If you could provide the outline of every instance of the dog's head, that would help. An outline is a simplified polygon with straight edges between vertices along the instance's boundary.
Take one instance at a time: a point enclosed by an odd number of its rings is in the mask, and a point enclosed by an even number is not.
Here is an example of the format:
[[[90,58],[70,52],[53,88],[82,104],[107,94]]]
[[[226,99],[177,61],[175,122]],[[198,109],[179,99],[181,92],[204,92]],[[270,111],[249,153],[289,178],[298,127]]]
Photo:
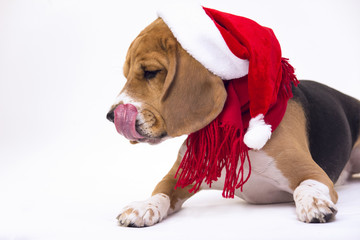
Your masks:
[[[217,76],[211,73],[185,51],[178,42],[166,24],[159,18],[142,31],[132,43],[129,48],[123,70],[127,81],[117,98],[116,102],[108,113],[107,118],[114,123],[118,132],[133,142],[159,143],[167,137],[174,137],[194,132],[209,124],[222,111],[226,98],[226,92],[222,80]]]

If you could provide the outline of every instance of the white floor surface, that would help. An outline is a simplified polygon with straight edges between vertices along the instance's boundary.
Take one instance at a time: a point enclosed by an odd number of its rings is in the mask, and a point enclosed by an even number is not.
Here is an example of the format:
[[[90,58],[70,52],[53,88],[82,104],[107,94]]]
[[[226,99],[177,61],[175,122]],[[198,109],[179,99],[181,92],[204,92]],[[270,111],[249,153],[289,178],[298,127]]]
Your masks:
[[[138,33],[156,17],[155,10],[160,1],[135,1],[0,0],[0,240],[145,239],[337,239],[360,240],[360,178],[354,179],[348,184],[337,187],[340,198],[337,204],[339,211],[335,221],[325,224],[305,224],[296,220],[294,204],[250,205],[239,199],[221,199],[221,192],[213,191],[201,192],[186,203],[181,211],[153,227],[139,229],[118,227],[115,219],[122,207],[133,201],[147,199],[156,184],[171,167],[184,137],[173,139],[156,146],[138,144],[133,146],[116,133],[114,126],[105,119],[105,115],[125,82],[122,73],[122,66],[128,46]],[[268,1],[264,0],[244,1],[227,0],[221,1],[201,1],[204,5],[251,18],[273,29],[282,46],[283,54],[295,66],[299,79],[313,79],[360,99],[360,1],[340,0]]]

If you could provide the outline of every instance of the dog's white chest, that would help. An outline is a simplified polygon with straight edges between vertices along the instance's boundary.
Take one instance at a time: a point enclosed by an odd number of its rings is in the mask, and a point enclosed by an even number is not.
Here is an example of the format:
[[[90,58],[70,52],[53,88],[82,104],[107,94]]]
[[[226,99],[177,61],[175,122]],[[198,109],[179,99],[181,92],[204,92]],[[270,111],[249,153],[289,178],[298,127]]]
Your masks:
[[[257,204],[267,203],[286,202],[293,201],[292,194],[292,190],[290,189],[288,180],[285,178],[281,172],[276,166],[275,160],[262,151],[249,151],[249,155],[251,164],[251,175],[249,179],[243,186],[243,192],[239,189],[236,190],[235,195],[243,199],[248,202],[253,203],[259,203]],[[212,184],[212,189],[217,189],[222,190],[224,185],[225,168],[223,171],[220,179]],[[249,169],[249,165],[247,163],[244,167],[245,171],[243,172],[247,173]],[[209,187],[204,183],[201,187],[205,189]]]

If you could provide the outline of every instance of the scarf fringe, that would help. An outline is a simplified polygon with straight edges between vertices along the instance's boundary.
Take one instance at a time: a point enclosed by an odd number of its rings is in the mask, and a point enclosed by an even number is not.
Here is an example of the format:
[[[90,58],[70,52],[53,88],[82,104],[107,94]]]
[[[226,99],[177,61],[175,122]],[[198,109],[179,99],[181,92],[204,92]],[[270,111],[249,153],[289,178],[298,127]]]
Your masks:
[[[280,94],[284,94],[286,98],[291,98],[293,97],[292,90],[292,84],[296,87],[299,83],[299,82],[295,74],[295,70],[293,66],[291,64],[290,66],[289,59],[287,58],[281,58],[282,73],[282,77],[281,84],[279,91]]]
[[[175,177],[179,176],[177,183],[175,187],[183,187],[194,184],[188,192],[197,192],[204,180],[211,189],[212,182],[218,180],[224,167],[226,170],[225,181],[222,196],[226,198],[233,198],[236,189],[240,188],[241,192],[243,186],[249,178],[251,173],[251,165],[249,159],[247,146],[243,142],[243,129],[237,129],[231,126],[223,125],[216,119],[206,127],[196,132],[189,135],[186,142],[187,150],[177,171]],[[245,173],[244,165],[247,160],[249,168],[246,178]]]
[[[175,188],[179,187],[183,188],[193,184],[189,192],[196,192],[200,189],[201,185],[204,181],[211,188],[212,183],[220,178],[223,168],[225,168],[224,186],[222,196],[226,198],[233,198],[235,194],[235,190],[239,188],[243,191],[243,185],[249,180],[251,173],[251,165],[248,153],[249,149],[243,141],[244,129],[239,129],[230,125],[222,124],[217,117],[214,121],[202,129],[189,135],[186,141],[187,149],[174,178],[178,178]],[[295,70],[289,63],[287,58],[281,58],[282,78],[280,85],[278,97],[289,98],[293,97],[292,90],[292,85],[297,86],[299,82],[295,75]],[[244,165],[247,161],[249,169],[246,178]]]

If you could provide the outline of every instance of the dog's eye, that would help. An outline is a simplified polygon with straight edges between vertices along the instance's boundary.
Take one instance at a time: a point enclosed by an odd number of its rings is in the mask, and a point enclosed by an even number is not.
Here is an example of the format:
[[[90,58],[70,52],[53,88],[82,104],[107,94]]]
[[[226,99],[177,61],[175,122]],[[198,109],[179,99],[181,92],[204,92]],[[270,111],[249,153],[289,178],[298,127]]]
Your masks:
[[[144,78],[148,80],[151,79],[155,78],[156,76],[161,70],[157,70],[153,71],[144,71]]]

